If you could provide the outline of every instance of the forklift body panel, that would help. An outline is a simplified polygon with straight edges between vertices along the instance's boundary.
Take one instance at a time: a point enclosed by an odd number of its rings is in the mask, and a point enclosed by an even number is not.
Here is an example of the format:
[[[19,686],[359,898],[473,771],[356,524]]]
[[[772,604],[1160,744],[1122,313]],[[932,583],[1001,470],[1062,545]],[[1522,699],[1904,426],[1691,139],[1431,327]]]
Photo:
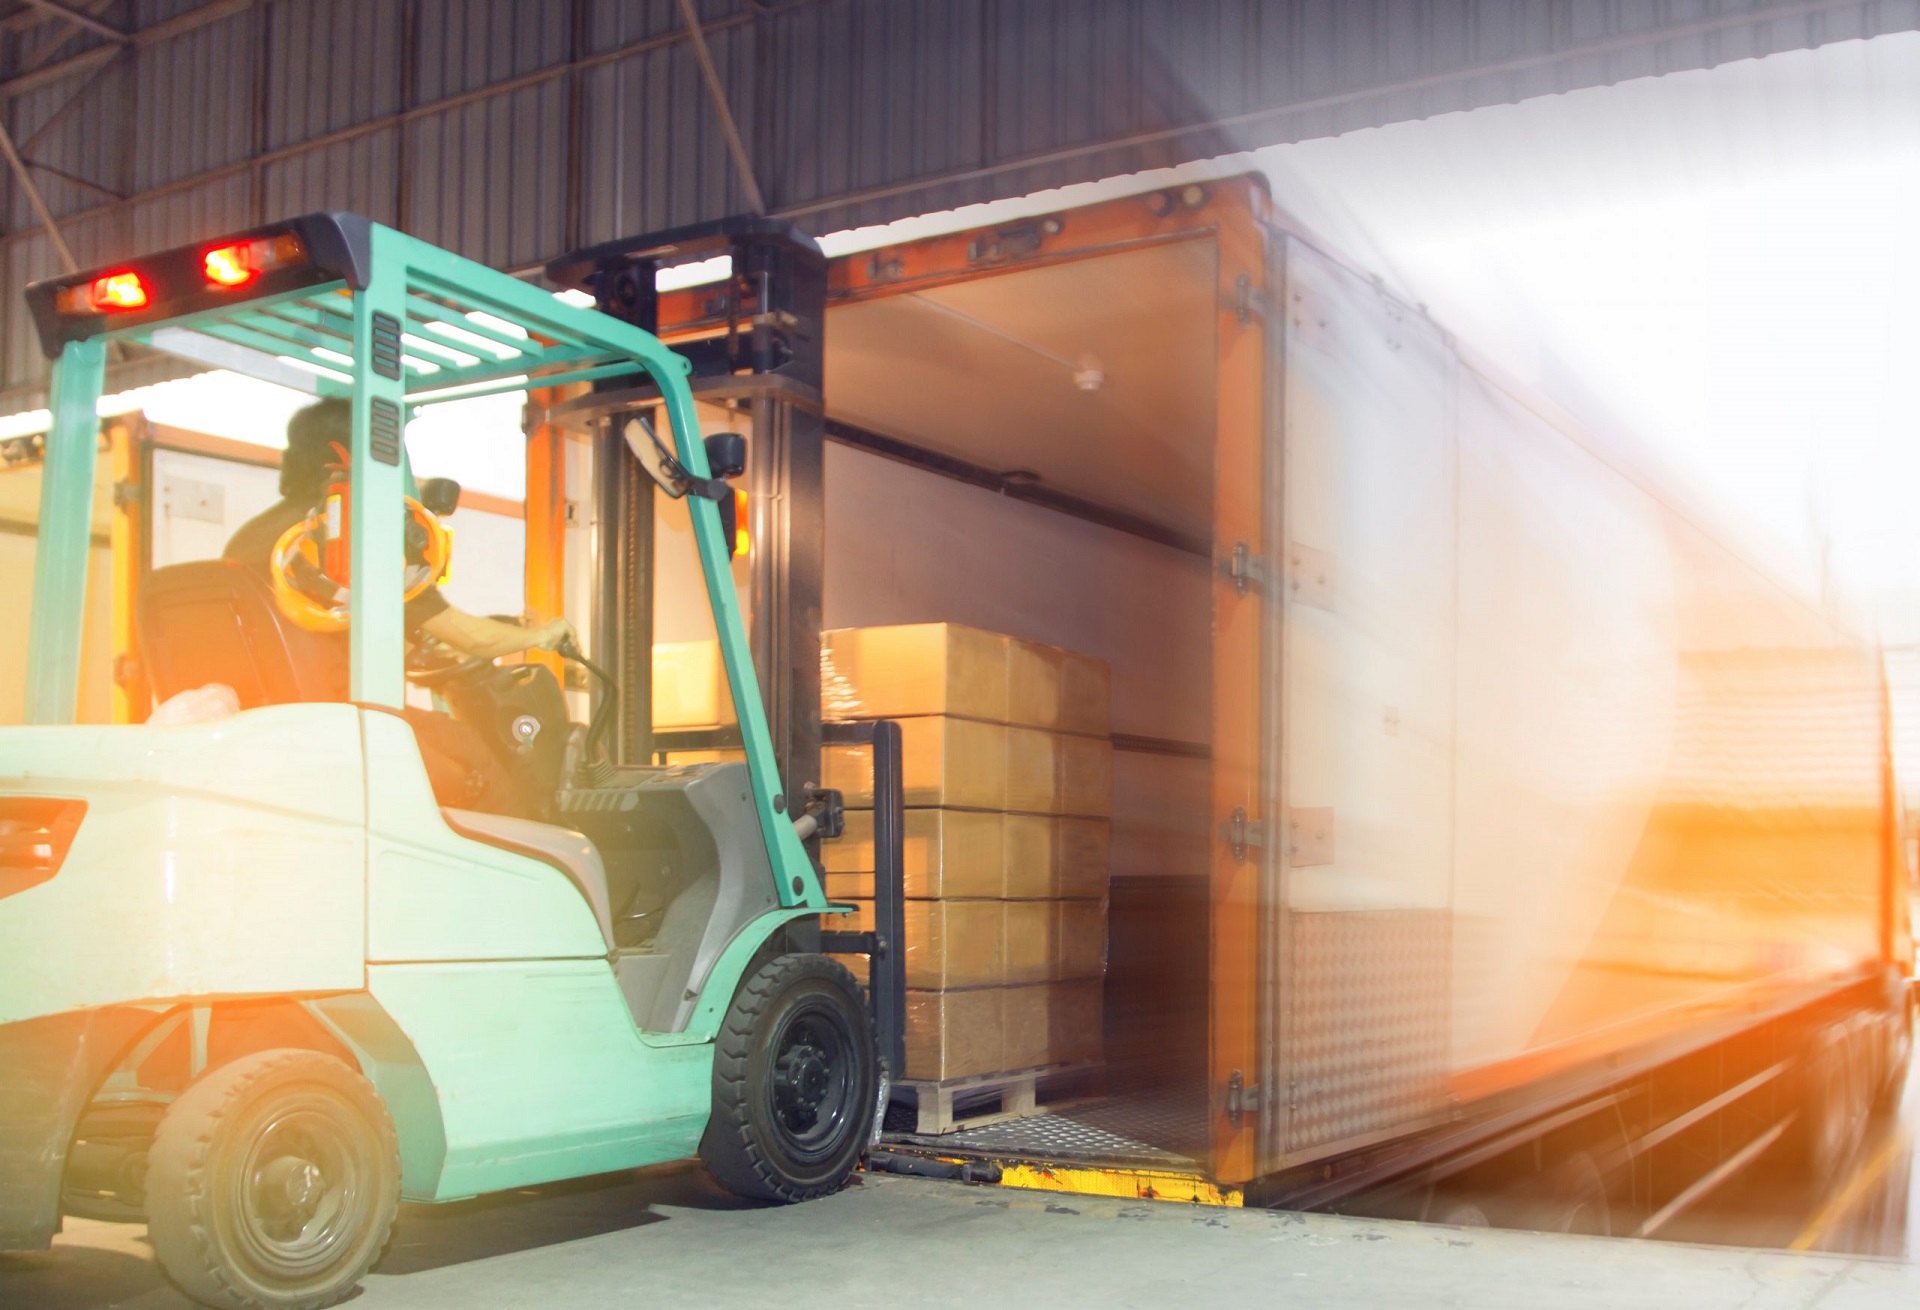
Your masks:
[[[437,400],[647,373],[659,389],[675,457],[694,480],[711,474],[682,359],[648,333],[354,215],[323,214],[34,286],[28,296],[55,369],[32,618],[26,726],[0,730],[0,1251],[44,1248],[58,1227],[75,1125],[106,1104],[165,1106],[218,1064],[249,1022],[358,1065],[383,1100],[399,1137],[401,1195],[422,1202],[683,1158],[698,1148],[713,1105],[714,1039],[742,981],[787,923],[830,912],[779,778],[714,500],[694,497],[691,522],[748,763],[645,771],[618,784],[704,828],[712,865],[667,910],[656,937],[620,945],[606,867],[589,838],[560,827],[442,811],[405,718],[402,501],[413,484],[402,437],[414,408]],[[271,704],[192,726],[81,726],[73,723],[104,348],[119,339],[351,400],[350,703]],[[215,258],[261,262],[250,284],[216,285]],[[140,300],[124,318],[97,309],[103,295]],[[21,881],[9,869],[16,854],[42,873]]]

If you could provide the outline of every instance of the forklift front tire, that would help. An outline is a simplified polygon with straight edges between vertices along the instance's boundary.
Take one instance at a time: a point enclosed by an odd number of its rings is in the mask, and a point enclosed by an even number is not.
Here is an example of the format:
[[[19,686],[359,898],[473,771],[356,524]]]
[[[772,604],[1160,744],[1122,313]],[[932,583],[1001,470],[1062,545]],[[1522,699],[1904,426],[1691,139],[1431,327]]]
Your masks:
[[[189,1296],[205,1305],[243,1310],[317,1310],[346,1298],[385,1248],[397,1209],[400,1168],[396,1133],[390,1117],[370,1081],[335,1057],[305,1050],[274,1050],[245,1056],[206,1073],[172,1104],[158,1128],[150,1157],[147,1192],[149,1236],[163,1270]]]
[[[877,1051],[871,1019],[851,972],[821,954],[788,954],[770,960],[741,983],[716,1040],[712,1115],[700,1148],[701,1157],[719,1184],[738,1196],[786,1203],[812,1199],[841,1189],[869,1140],[877,1093]]]

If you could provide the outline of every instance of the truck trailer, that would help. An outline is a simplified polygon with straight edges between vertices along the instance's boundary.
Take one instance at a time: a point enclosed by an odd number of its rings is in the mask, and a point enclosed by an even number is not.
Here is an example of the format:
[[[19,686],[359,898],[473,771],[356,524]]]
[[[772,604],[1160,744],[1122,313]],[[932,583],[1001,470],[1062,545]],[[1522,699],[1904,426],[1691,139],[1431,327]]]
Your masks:
[[[1652,1235],[1764,1155],[1819,1177],[1838,1166],[1907,1059],[1912,951],[1885,685],[1876,647],[1760,564],[1628,437],[1594,430],[1530,392],[1275,207],[1257,176],[1183,185],[822,260],[800,234],[747,225],[721,240],[674,232],[579,252],[548,271],[691,354],[706,422],[749,433],[751,557],[735,571],[790,771],[812,763],[818,629],[949,621],[1088,652],[1111,662],[1115,783],[1104,1097],[935,1139],[896,1116],[882,1165],[1065,1186]],[[556,469],[529,504],[530,570],[544,595],[577,591],[599,527],[646,516],[594,477],[583,417],[650,402],[604,382],[598,395],[537,405],[532,457]],[[674,613],[673,528],[656,523],[651,604],[601,602],[629,643],[601,658],[635,660]],[[733,274],[720,283],[652,295],[658,267],[730,249]]]

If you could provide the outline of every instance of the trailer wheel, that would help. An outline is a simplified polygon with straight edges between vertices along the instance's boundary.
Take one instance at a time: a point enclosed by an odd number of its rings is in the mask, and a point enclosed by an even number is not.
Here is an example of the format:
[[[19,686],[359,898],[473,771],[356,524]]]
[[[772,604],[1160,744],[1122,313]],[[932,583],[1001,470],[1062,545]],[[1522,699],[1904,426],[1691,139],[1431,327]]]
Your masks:
[[[1802,1058],[1792,1099],[1799,1113],[1787,1135],[1785,1156],[1790,1170],[1798,1180],[1822,1184],[1836,1172],[1853,1149],[1855,1098],[1851,1084],[1851,1070],[1844,1034],[1829,1027],[1814,1035],[1809,1053]]]
[[[1530,1224],[1544,1231],[1606,1236],[1611,1234],[1610,1206],[1605,1180],[1594,1159],[1584,1151],[1566,1159],[1547,1176],[1541,1194],[1541,1207]]]
[[[877,1094],[877,1053],[871,1021],[854,978],[843,966],[821,955],[791,954],[770,960],[742,982],[716,1040],[712,1114],[700,1148],[701,1157],[718,1182],[737,1196],[794,1203],[830,1193],[843,1186],[868,1142]]]
[[[1874,1098],[1874,1109],[1885,1112],[1898,1104],[1905,1089],[1913,1044],[1914,1004],[1911,996],[1903,996],[1900,1009],[1886,1018],[1886,1047],[1881,1079]]]
[[[389,1114],[369,1080],[333,1056],[296,1049],[251,1054],[214,1069],[192,1085],[170,1106],[155,1135],[147,1182],[149,1236],[163,1270],[187,1295],[207,1305],[255,1310],[317,1310],[345,1299],[383,1251],[397,1210],[400,1168],[396,1133]]]
[[[1429,1222],[1456,1228],[1492,1228],[1493,1222],[1484,1204],[1475,1197],[1468,1194],[1437,1197],[1431,1208]]]

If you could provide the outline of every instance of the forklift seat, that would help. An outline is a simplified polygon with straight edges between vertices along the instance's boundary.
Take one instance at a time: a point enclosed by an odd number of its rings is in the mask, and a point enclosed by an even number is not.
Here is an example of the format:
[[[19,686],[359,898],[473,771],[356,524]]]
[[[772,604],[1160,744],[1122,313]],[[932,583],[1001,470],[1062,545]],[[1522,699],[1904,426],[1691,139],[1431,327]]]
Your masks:
[[[349,692],[347,643],[344,636],[309,632],[283,619],[263,575],[233,560],[216,559],[177,564],[152,571],[140,588],[137,619],[139,645],[144,669],[157,700],[216,682],[232,687],[243,710],[271,704],[348,700]]]
[[[451,830],[466,838],[531,857],[560,871],[575,885],[591,908],[609,953],[615,949],[609,890],[604,864],[594,844],[583,834],[554,825],[508,816],[443,807],[442,814]]]

